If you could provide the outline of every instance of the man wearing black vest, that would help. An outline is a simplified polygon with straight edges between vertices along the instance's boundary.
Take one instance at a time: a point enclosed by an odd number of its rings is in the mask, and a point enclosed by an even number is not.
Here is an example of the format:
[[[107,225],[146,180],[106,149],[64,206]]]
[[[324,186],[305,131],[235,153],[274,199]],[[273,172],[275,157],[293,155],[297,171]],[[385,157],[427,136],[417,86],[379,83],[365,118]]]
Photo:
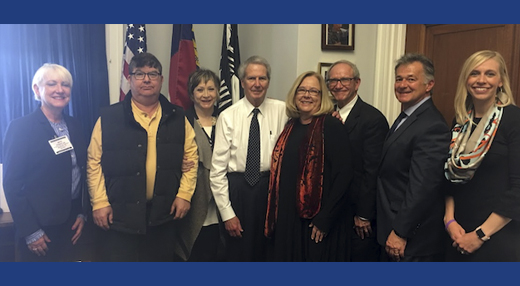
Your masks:
[[[190,208],[190,201],[195,188],[197,169],[196,165],[186,172],[182,172],[183,157],[194,162],[198,161],[197,148],[194,138],[194,132],[181,107],[171,104],[160,92],[163,80],[161,64],[153,54],[142,53],[133,57],[129,65],[130,74],[128,78],[130,90],[123,101],[112,105],[101,110],[101,115],[94,128],[88,152],[88,164],[87,169],[94,223],[106,231],[101,242],[102,260],[111,261],[178,261],[174,248],[176,220],[183,218]]]

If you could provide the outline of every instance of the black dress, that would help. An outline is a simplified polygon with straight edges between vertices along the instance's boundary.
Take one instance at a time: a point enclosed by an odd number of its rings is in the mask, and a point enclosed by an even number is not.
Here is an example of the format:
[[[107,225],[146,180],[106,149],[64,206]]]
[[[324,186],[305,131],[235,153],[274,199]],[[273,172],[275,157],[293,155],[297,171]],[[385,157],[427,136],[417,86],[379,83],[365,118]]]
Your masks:
[[[451,238],[447,244],[446,261],[520,261],[520,108],[513,106],[504,107],[504,112],[494,140],[488,152],[471,180],[465,184],[449,184],[449,194],[453,196],[455,204],[455,220],[468,232],[472,232],[485,221],[492,212],[499,214],[512,219],[510,223],[493,235],[490,240],[484,243],[481,248],[469,255],[461,255],[451,244]]]
[[[325,152],[324,181],[322,200],[322,206],[318,214],[312,219],[304,219],[299,217],[296,208],[298,165],[302,155],[299,146],[307,131],[308,125],[302,125],[298,119],[287,140],[287,146],[282,162],[279,186],[278,216],[272,237],[269,241],[268,250],[268,261],[346,261],[349,237],[352,225],[346,214],[346,204],[347,194],[352,176],[351,158],[347,135],[342,129],[341,121],[327,115],[324,128],[324,148]],[[315,243],[311,238],[312,229],[308,226],[312,221],[320,230],[324,230],[328,235],[319,243]]]

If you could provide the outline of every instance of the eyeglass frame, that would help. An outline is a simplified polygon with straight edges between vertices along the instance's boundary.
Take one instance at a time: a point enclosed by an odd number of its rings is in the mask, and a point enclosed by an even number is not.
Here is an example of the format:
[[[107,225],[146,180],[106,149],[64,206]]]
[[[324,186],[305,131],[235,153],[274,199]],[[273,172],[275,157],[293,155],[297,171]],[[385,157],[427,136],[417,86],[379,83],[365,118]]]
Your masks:
[[[296,94],[299,94],[304,95],[308,93],[312,96],[319,96],[321,93],[321,91],[316,89],[306,89],[302,87],[298,87],[296,90]],[[315,95],[310,92],[317,92],[317,94]]]
[[[129,73],[129,75],[133,75],[134,76],[136,80],[144,80],[146,77],[147,75],[150,80],[155,80],[159,78],[162,74],[160,72],[154,71],[147,73],[140,71],[136,71],[138,72]],[[138,78],[136,75],[136,73],[141,73],[143,74],[143,78]],[[157,74],[157,77],[152,78],[150,75],[151,74]]]
[[[348,81],[348,84],[349,84],[353,81],[359,79],[356,77],[342,77],[344,78],[335,79],[337,78],[330,79],[330,78],[326,80],[327,87],[331,88],[337,85],[338,82],[341,83],[342,86],[346,87],[347,85],[343,84],[342,80],[343,81],[344,80]],[[336,81],[333,85],[330,84],[331,80]]]

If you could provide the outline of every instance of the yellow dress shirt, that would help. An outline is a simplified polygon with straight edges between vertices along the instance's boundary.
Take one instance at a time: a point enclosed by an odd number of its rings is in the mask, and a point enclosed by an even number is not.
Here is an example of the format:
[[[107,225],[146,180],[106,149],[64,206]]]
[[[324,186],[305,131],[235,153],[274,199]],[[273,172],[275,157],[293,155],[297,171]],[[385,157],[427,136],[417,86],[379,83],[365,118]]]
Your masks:
[[[102,141],[101,118],[98,118],[93,130],[90,144],[88,148],[87,173],[87,179],[93,210],[95,210],[110,206],[106,192],[105,179],[103,173],[101,163],[102,151]],[[156,137],[159,124],[162,114],[160,103],[155,113],[151,117],[137,107],[132,99],[131,105],[135,120],[147,131],[148,137],[148,142],[146,164],[146,196],[149,201],[153,196],[154,184],[155,180],[157,155],[156,151]],[[198,166],[196,165],[187,172],[183,172],[180,182],[180,187],[176,196],[190,202],[195,189],[197,172]],[[198,162],[197,146],[195,140],[195,133],[188,120],[185,117],[185,134],[184,155],[189,161]]]

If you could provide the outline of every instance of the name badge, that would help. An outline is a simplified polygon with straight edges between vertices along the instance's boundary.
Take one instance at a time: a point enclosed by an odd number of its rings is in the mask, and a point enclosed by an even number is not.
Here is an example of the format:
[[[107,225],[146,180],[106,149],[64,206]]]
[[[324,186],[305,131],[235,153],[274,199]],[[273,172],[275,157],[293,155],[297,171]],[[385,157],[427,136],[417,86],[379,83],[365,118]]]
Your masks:
[[[63,153],[74,149],[70,141],[67,136],[64,135],[50,140],[48,141],[55,154],[58,155]]]

